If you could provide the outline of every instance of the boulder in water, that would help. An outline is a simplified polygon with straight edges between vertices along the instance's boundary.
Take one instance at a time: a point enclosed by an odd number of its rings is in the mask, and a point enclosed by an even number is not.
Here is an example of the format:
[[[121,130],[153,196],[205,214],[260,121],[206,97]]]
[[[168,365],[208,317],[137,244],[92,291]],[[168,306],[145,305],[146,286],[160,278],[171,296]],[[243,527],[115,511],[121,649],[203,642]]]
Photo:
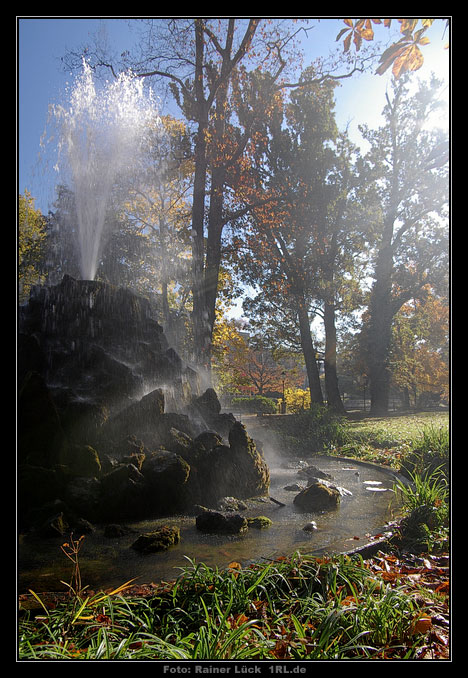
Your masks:
[[[338,490],[323,483],[319,479],[308,487],[300,492],[294,499],[294,504],[306,511],[315,512],[332,509],[336,508],[339,505],[341,496]]]
[[[147,554],[164,551],[177,544],[180,542],[180,529],[177,527],[171,527],[165,526],[154,531],[140,535],[132,545],[133,549],[142,553]]]
[[[205,511],[196,517],[196,525],[197,529],[203,532],[212,533],[235,534],[244,533],[248,527],[248,522],[246,518],[238,514],[228,514],[226,515],[220,512],[209,510],[211,511]]]

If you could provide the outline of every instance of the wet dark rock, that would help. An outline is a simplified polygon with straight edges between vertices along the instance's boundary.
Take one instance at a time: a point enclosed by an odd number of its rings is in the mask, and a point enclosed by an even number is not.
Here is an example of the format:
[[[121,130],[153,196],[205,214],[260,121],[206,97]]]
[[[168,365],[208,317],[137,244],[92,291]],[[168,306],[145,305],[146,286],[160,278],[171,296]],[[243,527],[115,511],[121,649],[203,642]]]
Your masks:
[[[108,538],[119,538],[127,534],[127,530],[119,524],[112,523],[105,525],[104,532],[104,536]]]
[[[19,515],[20,523],[32,511],[37,508],[61,497],[63,490],[63,483],[61,473],[55,469],[26,464],[23,464],[18,467]]]
[[[133,432],[158,430],[160,417],[164,414],[164,395],[162,389],[155,389],[155,390],[125,408],[113,417],[108,423],[105,433],[110,437],[118,437],[123,435],[129,431]]]
[[[234,497],[242,499],[265,495],[269,490],[270,478],[268,466],[256,448],[255,444],[246,432],[245,427],[236,421],[229,434],[229,446],[216,444],[209,450],[202,446],[198,446],[192,452],[192,456],[187,457],[191,466],[191,481],[189,485],[194,496],[201,497],[198,501],[194,499],[193,503],[200,503],[214,507],[224,497]]]
[[[144,554],[148,554],[167,550],[171,547],[179,543],[180,539],[180,529],[177,527],[171,527],[165,526],[152,532],[143,534],[138,537],[136,541],[132,544],[132,548]]]
[[[283,489],[287,491],[294,491],[298,492],[303,490],[304,488],[305,490],[305,485],[303,485],[298,483],[294,483],[284,487]]]
[[[245,502],[234,497],[223,497],[218,503],[217,507],[219,511],[227,512],[232,511],[232,512],[245,510],[248,508]]]
[[[206,425],[202,428],[212,429],[222,436],[227,437],[236,420],[232,414],[228,413],[221,413],[221,405],[216,393],[213,388],[208,388],[202,395],[194,399],[191,409],[192,415],[195,421],[201,421]]]
[[[63,536],[68,533],[69,533],[70,527],[67,521],[63,512],[60,512],[50,517],[39,527],[38,532],[41,536],[46,537],[50,537]]]
[[[229,444],[232,455],[232,465],[230,471],[231,482],[237,491],[226,493],[241,498],[246,498],[263,495],[268,492],[270,484],[270,478],[269,469],[265,461],[258,451],[252,438],[248,435],[244,425],[239,422],[235,422],[229,433]]]
[[[213,510],[209,508],[199,504],[196,504],[192,507],[191,511],[191,515],[193,515],[197,516],[202,513],[205,512]]]
[[[72,530],[75,537],[79,537],[79,536],[92,533],[95,529],[91,522],[81,517],[76,519],[72,523]]]
[[[71,442],[87,444],[96,443],[102,430],[108,419],[109,413],[108,408],[102,403],[98,403],[88,400],[77,400],[71,399],[64,404],[65,397],[62,401],[64,405],[62,411],[60,408],[61,396],[66,394],[53,394],[54,401],[58,406],[61,424],[65,434]]]
[[[76,280],[65,275],[60,285],[32,288],[29,302],[20,308],[18,352],[19,400],[19,474],[20,517],[21,521],[49,502],[62,498],[74,513],[86,519],[106,522],[163,515],[198,504],[214,506],[221,497],[234,496],[240,499],[265,494],[269,485],[269,472],[260,451],[232,415],[223,413],[215,391],[211,388],[200,394],[199,377],[168,344],[162,328],[153,317],[150,303],[130,291],[97,281]]]
[[[308,480],[308,486],[319,483],[327,487],[338,491],[341,496],[352,496],[352,492],[346,488],[339,486],[334,483],[329,481],[322,478],[318,478],[310,477]]]
[[[194,441],[195,446],[201,445],[205,450],[210,451],[215,447],[222,444],[222,439],[219,434],[210,430],[208,430],[203,432],[196,437]]]
[[[167,450],[161,450],[153,453],[148,457],[146,457],[141,469],[142,473],[151,489],[156,492],[160,492],[164,494],[173,493],[186,482],[190,473],[190,467],[184,459],[175,452],[170,452]]]
[[[18,367],[18,375],[19,383],[23,383],[24,380],[28,373],[35,373],[40,375],[44,375],[47,363],[45,356],[39,344],[37,337],[33,335],[28,335],[21,333],[18,336],[18,353],[23,357]]]
[[[100,518],[100,510],[102,494],[102,484],[97,478],[73,477],[63,486],[62,493],[67,504],[75,513],[80,514],[92,521]]]
[[[315,478],[332,480],[332,476],[329,474],[320,470],[321,469],[311,465],[307,465],[309,466],[304,467],[299,470],[297,475],[301,477],[308,478]]]
[[[20,462],[50,468],[55,464],[63,463],[67,452],[68,442],[64,433],[57,410],[43,377],[37,373],[28,373],[19,391],[18,408],[18,430],[19,434],[18,447],[18,458]]]
[[[202,395],[195,400],[194,405],[199,409],[202,414],[208,416],[215,416],[219,414],[221,410],[221,405],[214,389],[209,387]]]
[[[248,523],[246,518],[238,514],[224,514],[220,512],[209,510],[211,511],[206,511],[197,516],[196,521],[196,526],[198,530],[209,533],[238,534],[245,532],[248,528]]]
[[[294,499],[294,504],[304,510],[313,512],[327,510],[336,508],[340,502],[340,494],[338,490],[323,483],[319,480],[299,493]]]
[[[248,526],[249,528],[260,529],[267,529],[273,524],[271,519],[267,517],[263,516],[256,516],[258,517],[247,518]]]
[[[112,521],[113,519],[136,518],[140,517],[144,514],[146,503],[147,484],[143,475],[133,464],[121,464],[109,473],[103,476],[101,480],[101,491],[99,504],[96,508],[102,521]]]
[[[97,451],[89,445],[71,445],[69,447],[65,462],[71,474],[88,478],[94,478],[100,475],[101,471],[101,464]]]

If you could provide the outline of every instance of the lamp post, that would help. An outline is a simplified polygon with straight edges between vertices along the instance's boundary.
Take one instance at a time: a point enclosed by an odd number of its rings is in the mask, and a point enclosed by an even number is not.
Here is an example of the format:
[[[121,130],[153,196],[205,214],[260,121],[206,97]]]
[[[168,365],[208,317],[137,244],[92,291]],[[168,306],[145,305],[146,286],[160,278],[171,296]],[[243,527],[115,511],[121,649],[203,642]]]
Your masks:
[[[286,373],[284,370],[281,372],[282,382],[282,396],[281,413],[284,414],[286,413],[285,389],[285,379]]]
[[[361,375],[360,374],[359,381],[360,384],[363,388],[363,408],[364,414],[366,411],[366,387],[368,384],[368,376],[365,374]]]

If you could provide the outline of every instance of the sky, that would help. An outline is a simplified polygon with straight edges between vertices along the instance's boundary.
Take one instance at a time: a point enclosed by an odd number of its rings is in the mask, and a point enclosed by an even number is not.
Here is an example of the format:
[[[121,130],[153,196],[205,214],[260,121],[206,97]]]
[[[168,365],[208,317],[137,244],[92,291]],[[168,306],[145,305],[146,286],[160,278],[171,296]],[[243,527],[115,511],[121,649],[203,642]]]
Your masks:
[[[122,51],[131,46],[133,37],[126,18],[96,17],[26,17],[17,17],[17,159],[18,193],[28,190],[35,200],[35,205],[46,215],[55,197],[53,188],[57,178],[52,169],[47,167],[41,148],[40,141],[47,126],[48,109],[51,104],[63,103],[67,85],[73,82],[75,75],[64,72],[61,59],[68,51],[85,43],[100,27],[105,26],[110,44]],[[336,113],[338,125],[342,130],[349,122],[354,141],[359,141],[358,124],[364,123],[378,127],[380,114],[385,102],[385,91],[389,81],[389,75],[381,76],[370,74],[345,81],[337,91]],[[449,51],[444,49],[449,37],[443,34],[445,21],[440,20],[438,26],[433,26],[428,33],[431,44],[424,48],[425,65],[418,73],[423,79],[433,70],[441,77],[449,79],[450,65]],[[334,40],[344,25],[340,18],[322,17],[320,22],[312,32],[309,40],[311,57],[326,55],[330,49],[342,49]],[[379,26],[376,36],[388,39],[387,29]]]

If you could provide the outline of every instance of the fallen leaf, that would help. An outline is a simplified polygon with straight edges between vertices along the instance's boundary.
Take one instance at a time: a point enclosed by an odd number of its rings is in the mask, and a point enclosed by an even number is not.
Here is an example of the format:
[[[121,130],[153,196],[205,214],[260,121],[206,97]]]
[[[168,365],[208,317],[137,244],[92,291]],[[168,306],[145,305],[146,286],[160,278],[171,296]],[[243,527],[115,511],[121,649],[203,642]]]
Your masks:
[[[415,621],[411,629],[411,634],[420,633],[427,633],[432,627],[432,621],[430,617],[421,617]]]

